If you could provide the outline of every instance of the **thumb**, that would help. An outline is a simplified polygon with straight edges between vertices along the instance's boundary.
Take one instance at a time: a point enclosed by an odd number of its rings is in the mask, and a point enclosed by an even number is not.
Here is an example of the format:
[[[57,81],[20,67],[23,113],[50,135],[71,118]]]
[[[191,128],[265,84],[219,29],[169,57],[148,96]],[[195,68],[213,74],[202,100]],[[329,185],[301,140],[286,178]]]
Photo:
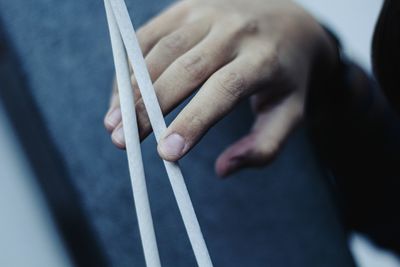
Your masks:
[[[255,123],[251,132],[230,146],[220,155],[216,161],[215,168],[217,174],[221,177],[226,177],[236,172],[241,169],[251,167],[261,167],[271,162],[278,153],[288,136],[299,122],[303,114],[303,101],[294,95],[293,95],[271,109],[258,113],[256,119]]]

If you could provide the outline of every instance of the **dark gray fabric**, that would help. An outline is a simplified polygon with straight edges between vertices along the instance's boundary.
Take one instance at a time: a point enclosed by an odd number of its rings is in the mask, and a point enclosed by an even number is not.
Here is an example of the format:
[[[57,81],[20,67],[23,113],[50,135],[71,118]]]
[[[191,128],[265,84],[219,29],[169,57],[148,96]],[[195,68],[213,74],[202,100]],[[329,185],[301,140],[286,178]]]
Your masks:
[[[0,14],[22,63],[33,94],[42,112],[49,131],[58,149],[63,156],[72,179],[80,194],[82,204],[90,219],[113,266],[144,266],[144,263],[132,200],[127,164],[124,152],[116,150],[111,143],[102,123],[103,116],[107,108],[110,86],[113,74],[112,56],[102,1],[0,0]],[[242,104],[238,109],[209,132],[204,139],[181,163],[189,190],[212,257],[216,266],[309,266],[352,266],[351,259],[346,244],[345,236],[336,214],[330,189],[315,159],[308,143],[304,129],[296,132],[276,161],[267,168],[242,172],[229,180],[223,181],[216,178],[213,167],[215,159],[224,147],[246,132],[251,123],[251,117],[247,104]],[[154,137],[150,136],[143,144],[143,150],[151,202],[163,266],[195,266],[194,258],[188,241],[163,167],[156,153]],[[142,2],[129,0],[130,11],[135,10],[134,24],[138,26],[167,5],[167,0]]]

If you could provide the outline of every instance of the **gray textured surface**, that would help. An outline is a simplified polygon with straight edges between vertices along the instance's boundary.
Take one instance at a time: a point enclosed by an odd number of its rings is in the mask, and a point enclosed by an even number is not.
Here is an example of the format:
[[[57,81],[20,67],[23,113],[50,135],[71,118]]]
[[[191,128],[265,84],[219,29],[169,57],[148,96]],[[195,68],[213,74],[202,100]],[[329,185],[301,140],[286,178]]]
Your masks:
[[[124,153],[116,150],[111,144],[102,124],[103,115],[106,110],[113,69],[110,45],[102,1],[0,0],[0,14],[20,58],[35,98],[42,112],[51,136],[65,159],[65,163],[80,194],[82,203],[87,212],[113,266],[144,266],[132,202],[127,165]],[[303,130],[298,131],[292,138],[276,162],[266,169],[242,172],[231,180],[221,181],[216,178],[213,169],[214,159],[224,147],[246,131],[251,119],[247,106],[242,104],[233,114],[217,125],[191,153],[182,162],[182,167],[187,179],[188,187],[212,256],[216,266],[350,266],[349,257],[344,237],[332,204],[331,194],[311,152]],[[162,165],[157,155],[153,135],[143,145],[150,196],[163,266],[194,266],[194,259]],[[131,10],[135,10],[134,23],[137,27],[166,5],[168,1],[156,1],[143,3],[136,1],[127,1]]]

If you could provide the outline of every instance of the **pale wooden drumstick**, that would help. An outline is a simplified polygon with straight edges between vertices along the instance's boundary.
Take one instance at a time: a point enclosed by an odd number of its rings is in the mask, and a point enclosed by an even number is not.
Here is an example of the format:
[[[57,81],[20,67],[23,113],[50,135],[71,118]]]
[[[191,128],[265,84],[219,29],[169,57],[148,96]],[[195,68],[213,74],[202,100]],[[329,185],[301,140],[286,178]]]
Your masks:
[[[123,0],[105,0],[110,2],[126,49],[129,60],[131,64],[152,126],[157,142],[158,142],[166,130],[166,126],[153,86],[147,67],[136,36],[126,5]],[[197,263],[200,267],[209,267],[213,266],[211,260],[207,247],[198,222],[181,170],[178,163],[163,161],[182,217],[190,241],[194,252]],[[126,136],[126,140],[132,137]]]
[[[105,6],[109,28],[113,52],[117,80],[119,93],[124,133],[126,137],[126,148],[132,187],[138,222],[141,239],[146,263],[148,267],[161,267],[154,229],[149,202],[142,159],[138,130],[135,111],[134,98],[130,77],[129,67],[123,42],[113,13],[109,2],[105,0]]]

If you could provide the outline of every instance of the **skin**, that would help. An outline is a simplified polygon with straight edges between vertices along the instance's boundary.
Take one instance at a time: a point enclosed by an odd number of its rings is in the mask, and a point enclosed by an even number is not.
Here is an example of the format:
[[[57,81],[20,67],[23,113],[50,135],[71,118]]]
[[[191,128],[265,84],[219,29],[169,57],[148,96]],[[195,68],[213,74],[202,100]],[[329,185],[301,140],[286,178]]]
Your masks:
[[[158,146],[158,152],[163,159],[170,161],[180,160],[193,147],[212,126],[230,112],[241,100],[249,99],[255,115],[255,121],[248,134],[224,150],[216,161],[216,173],[221,176],[227,176],[242,168],[266,165],[276,156],[288,136],[303,118],[306,95],[312,70],[323,62],[324,66],[334,66],[336,56],[333,44],[318,22],[292,1],[282,0],[184,0],[173,5],[138,30],[138,36],[146,61],[163,113],[167,114],[199,88],[195,96],[169,126]],[[114,86],[110,107],[105,117],[105,126],[111,134],[113,143],[120,148],[125,148],[125,140],[123,135],[117,87]],[[143,140],[152,130],[135,80],[132,75],[132,82],[135,93],[136,105],[140,136]]]

